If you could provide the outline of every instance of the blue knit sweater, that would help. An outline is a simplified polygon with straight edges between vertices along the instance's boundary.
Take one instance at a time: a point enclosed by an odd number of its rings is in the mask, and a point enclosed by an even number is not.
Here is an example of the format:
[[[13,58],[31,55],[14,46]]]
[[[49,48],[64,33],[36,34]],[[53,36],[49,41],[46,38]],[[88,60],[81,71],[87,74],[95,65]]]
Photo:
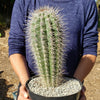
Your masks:
[[[66,48],[66,51],[67,57],[65,57],[66,62],[64,66],[63,67],[65,70],[64,74],[66,74],[72,76],[74,73],[82,56],[88,54],[97,55],[97,44],[98,40],[97,23],[98,25],[97,18],[97,10],[95,0],[15,0],[15,3],[13,9],[11,23],[9,41],[8,39],[9,47],[9,56],[13,54],[18,53],[24,55],[26,58],[28,66],[35,74],[36,72],[36,70],[33,61],[34,63],[34,59],[32,59],[32,58],[28,44],[26,40],[26,34],[24,31],[25,25],[23,24],[26,24],[27,16],[29,15],[29,11],[33,11],[38,8],[43,6],[48,5],[51,7],[57,7],[61,9],[64,9],[60,12],[63,16],[64,14],[64,22],[66,23],[66,27],[67,29],[66,34],[68,31],[69,35],[69,42],[68,47],[69,49]]]

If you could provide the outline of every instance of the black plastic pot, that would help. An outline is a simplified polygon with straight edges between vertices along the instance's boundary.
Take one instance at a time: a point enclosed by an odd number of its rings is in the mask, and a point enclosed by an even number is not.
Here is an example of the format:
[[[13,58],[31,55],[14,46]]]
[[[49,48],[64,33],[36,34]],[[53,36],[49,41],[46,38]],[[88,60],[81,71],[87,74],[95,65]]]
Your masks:
[[[26,82],[26,87],[30,97],[32,100],[79,100],[80,95],[80,91],[77,93],[69,96],[57,97],[45,97],[34,93],[29,89],[28,84],[30,81],[31,80],[34,78],[38,77],[36,76],[35,76],[31,78]]]

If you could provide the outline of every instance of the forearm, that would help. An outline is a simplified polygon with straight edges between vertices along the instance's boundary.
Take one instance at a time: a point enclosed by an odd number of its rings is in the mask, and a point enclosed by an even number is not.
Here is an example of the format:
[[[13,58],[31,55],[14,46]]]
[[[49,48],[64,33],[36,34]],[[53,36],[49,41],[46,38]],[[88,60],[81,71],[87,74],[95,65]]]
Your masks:
[[[21,83],[21,84],[25,85],[26,82],[29,78],[29,72],[28,71],[26,62],[25,57],[20,54],[14,54],[9,57],[9,58],[12,66],[19,79]]]
[[[88,54],[89,55],[84,55],[81,59],[79,64],[74,74],[74,78],[75,77],[81,81],[83,81],[85,78],[89,73],[93,67],[96,60],[96,56]]]

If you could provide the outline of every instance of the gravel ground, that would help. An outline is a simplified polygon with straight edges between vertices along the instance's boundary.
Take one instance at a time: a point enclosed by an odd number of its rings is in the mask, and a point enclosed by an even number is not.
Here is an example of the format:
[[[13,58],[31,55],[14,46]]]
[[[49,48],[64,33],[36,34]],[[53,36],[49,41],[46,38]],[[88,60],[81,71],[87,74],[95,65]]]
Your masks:
[[[5,37],[0,38],[0,100],[13,100],[13,96],[12,93],[17,90],[17,87],[19,82],[17,77],[13,71],[9,62],[8,55],[8,46],[7,42],[8,40],[8,36],[9,30],[7,30],[6,29],[5,34],[6,32]],[[87,99],[88,100],[100,100],[100,85],[99,87],[100,83],[100,42],[99,44],[98,51],[98,55],[95,66],[94,67],[91,72],[87,77],[85,80],[85,85],[87,89],[86,93]]]
[[[86,92],[87,100],[100,100],[100,28],[99,31],[99,37],[98,50],[98,54],[95,65],[94,66],[94,67],[90,73],[85,80],[85,85],[87,89]]]
[[[5,37],[0,38],[0,100],[13,100],[12,92],[16,91],[18,83],[18,81],[17,77],[13,71],[9,62],[8,55],[8,43],[7,45],[8,40],[8,36],[9,30],[4,31],[6,32]]]

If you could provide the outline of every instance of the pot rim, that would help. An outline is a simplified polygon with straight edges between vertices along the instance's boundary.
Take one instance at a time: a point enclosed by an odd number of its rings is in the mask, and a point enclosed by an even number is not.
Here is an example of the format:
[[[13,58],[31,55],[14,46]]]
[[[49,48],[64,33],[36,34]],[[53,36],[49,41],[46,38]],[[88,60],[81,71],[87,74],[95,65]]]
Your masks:
[[[82,82],[78,79],[77,78],[65,75],[63,76],[66,77],[74,79],[77,79],[75,80],[79,81],[81,88],[78,92],[67,96],[68,97],[72,95],[75,95],[81,92],[83,86]],[[31,80],[34,78],[39,77],[39,75],[35,75],[35,76],[30,77],[30,79],[26,81],[26,86],[27,90],[32,92],[29,88],[28,85],[28,84],[30,81]],[[33,92],[33,93],[38,96],[45,97],[45,96],[40,95]],[[64,96],[56,97],[55,95],[55,98],[60,98],[61,97],[61,98],[64,97],[66,96]],[[54,97],[46,97],[49,98],[54,98]]]

